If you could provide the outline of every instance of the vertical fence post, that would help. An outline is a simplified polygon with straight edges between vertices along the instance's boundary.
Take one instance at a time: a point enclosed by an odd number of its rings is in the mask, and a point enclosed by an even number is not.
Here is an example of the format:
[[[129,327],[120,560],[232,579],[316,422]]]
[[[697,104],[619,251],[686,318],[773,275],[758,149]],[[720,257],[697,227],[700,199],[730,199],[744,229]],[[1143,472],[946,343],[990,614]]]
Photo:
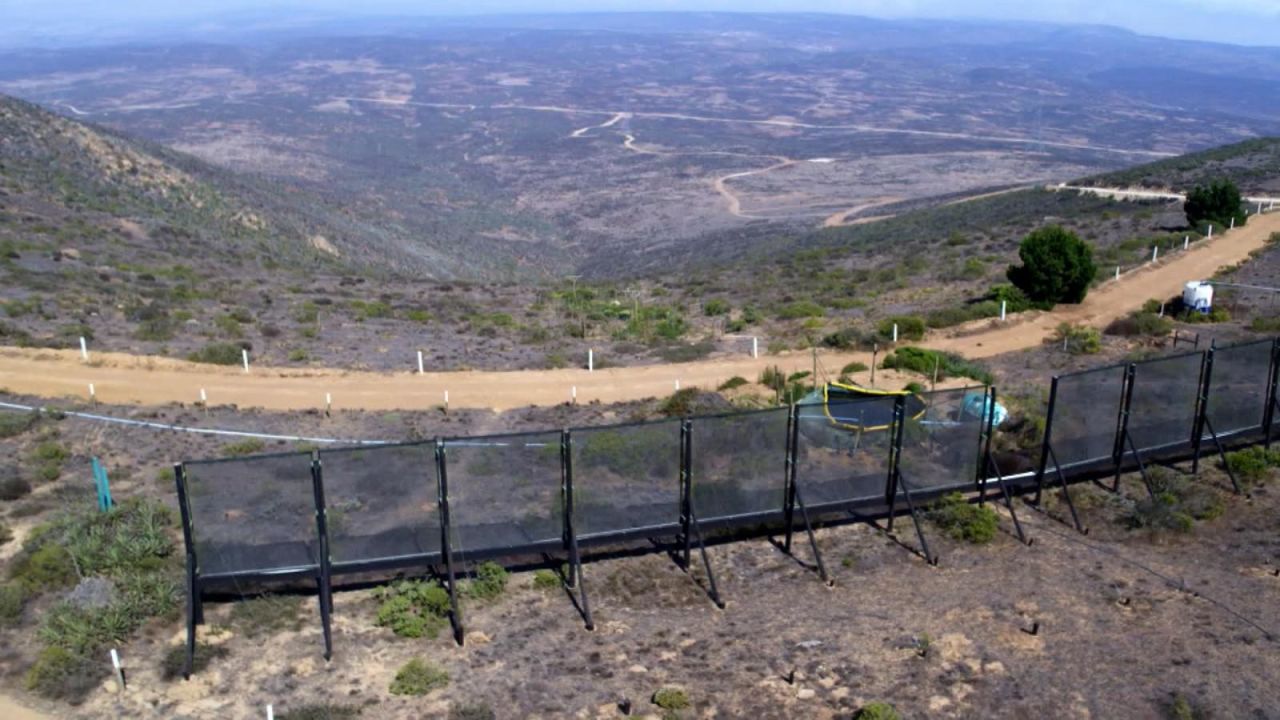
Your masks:
[[[886,492],[886,501],[888,505],[888,518],[887,522],[888,530],[892,533],[896,508],[896,499],[899,483],[900,458],[905,419],[905,395],[897,395],[895,399],[891,429],[889,456],[889,465]]]
[[[1128,437],[1132,397],[1136,380],[1137,363],[1130,363],[1126,368],[1125,376],[1117,425],[1117,429],[1113,451],[1113,460],[1115,464],[1115,475],[1113,487],[1113,491],[1118,491],[1122,469],[1125,443]]]
[[[1211,383],[1216,347],[1212,344],[1208,351],[1202,355],[1202,361],[1200,375],[1200,387],[1197,396],[1197,403],[1196,416],[1193,426],[1193,451],[1192,474],[1198,475],[1199,464],[1201,453],[1203,436],[1211,389]]]
[[[688,417],[681,420],[680,431],[680,467],[679,471],[680,489],[680,521],[682,537],[682,561],[683,567],[686,571],[690,570],[691,553],[692,517],[691,439],[692,423]]]
[[[319,545],[319,600],[322,623],[323,638],[325,647],[324,657],[327,662],[332,656],[331,614],[332,604],[329,541],[322,474],[321,462],[318,451],[311,451],[311,469],[315,509],[315,516]]]
[[[987,466],[987,460],[990,456],[993,439],[995,410],[997,399],[996,388],[992,386],[985,389],[980,428],[978,439],[978,459],[976,469],[976,481],[979,487],[980,497],[980,504],[985,504],[987,475],[989,470]]]
[[[420,349],[419,351],[417,351],[418,371],[419,375],[424,374],[425,370],[423,353]]]
[[[570,567],[569,576],[566,580],[569,588],[578,588],[584,622],[587,630],[595,630],[581,567],[581,557],[577,541],[576,528],[574,524],[575,508],[572,457],[572,436],[568,428],[561,430],[560,449],[562,484],[562,501],[563,515],[562,519],[565,547],[570,559]]]
[[[176,463],[173,467],[179,506],[186,560],[187,624],[187,642],[183,673],[184,678],[189,679],[193,669],[196,634],[196,626],[202,619],[202,607],[197,558],[193,538],[192,524],[187,491],[184,464]]]
[[[1268,451],[1271,447],[1274,422],[1277,406],[1280,401],[1277,396],[1280,391],[1280,355],[1280,337],[1273,342],[1272,361],[1270,370],[1269,387],[1267,395],[1267,402],[1264,418],[1265,445]]]
[[[454,569],[451,545],[451,523],[449,510],[446,447],[443,439],[437,438],[435,442],[435,454],[437,481],[437,504],[441,530],[441,550],[446,569],[455,642],[460,646],[464,644],[464,635],[462,621],[458,606],[456,588],[456,577]]]
[[[788,419],[784,469],[784,481],[783,510],[785,531],[784,540],[784,551],[790,554],[793,532],[793,524],[796,494],[795,493],[795,482],[799,417],[797,403],[792,403],[788,412]]]
[[[82,336],[79,338],[82,361],[88,362],[89,358],[87,348],[87,342],[85,337]]]
[[[1051,452],[1051,440],[1059,386],[1059,376],[1054,376],[1052,380],[1045,423],[1041,457],[1036,475],[1036,491],[1034,505],[1040,506],[1043,487],[1043,482]]]
[[[242,353],[243,371],[248,374],[249,371],[249,354],[247,349],[242,348]]]

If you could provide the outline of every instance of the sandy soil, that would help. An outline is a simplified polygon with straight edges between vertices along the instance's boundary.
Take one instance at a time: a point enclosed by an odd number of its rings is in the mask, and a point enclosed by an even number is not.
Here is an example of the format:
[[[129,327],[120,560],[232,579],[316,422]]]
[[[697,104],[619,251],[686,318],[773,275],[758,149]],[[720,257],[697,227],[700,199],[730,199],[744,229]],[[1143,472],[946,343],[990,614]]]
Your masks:
[[[617,402],[669,395],[677,385],[713,388],[734,375],[754,380],[764,368],[776,365],[788,373],[812,368],[808,352],[753,358],[730,358],[683,364],[604,369],[594,372],[578,369],[531,371],[428,373],[422,375],[319,370],[298,371],[264,367],[245,373],[238,368],[217,367],[170,359],[103,353],[94,354],[89,365],[81,362],[76,351],[6,349],[0,353],[0,387],[12,392],[52,397],[71,395],[86,398],[90,382],[103,402],[153,404],[197,401],[203,387],[211,403],[275,409],[301,409],[322,407],[328,392],[335,408],[402,409],[443,405],[447,391],[451,407],[506,409],[531,405],[554,405],[568,401],[575,386],[578,402]],[[1079,306],[1063,306],[1051,313],[1028,313],[1004,323],[984,320],[930,336],[922,345],[979,358],[1039,346],[1062,321],[1102,327],[1150,299],[1177,295],[1185,282],[1209,277],[1221,266],[1239,263],[1264,245],[1273,232],[1280,232],[1280,213],[1256,217],[1245,227],[1222,234],[1172,258],[1132,272],[1099,287]],[[869,353],[820,353],[821,364],[831,373],[853,360],[870,363]]]
[[[44,714],[30,709],[24,706],[20,705],[3,695],[0,695],[0,716],[8,720],[50,720],[54,716]]]

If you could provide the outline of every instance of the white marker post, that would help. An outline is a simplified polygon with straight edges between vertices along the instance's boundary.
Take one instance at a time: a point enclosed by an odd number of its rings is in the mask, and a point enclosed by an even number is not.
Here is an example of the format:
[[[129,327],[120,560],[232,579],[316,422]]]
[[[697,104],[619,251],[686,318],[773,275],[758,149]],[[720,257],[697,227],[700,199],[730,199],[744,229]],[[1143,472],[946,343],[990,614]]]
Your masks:
[[[200,401],[202,405],[207,405],[208,401],[206,391],[203,387],[200,390]]]
[[[266,720],[274,720],[273,704],[266,704]]]
[[[1165,313],[1165,303],[1161,303],[1160,307],[1159,314],[1160,317],[1164,317]]]
[[[96,396],[95,387],[93,383],[88,383],[89,396],[91,401],[96,401]]]
[[[898,341],[899,331],[898,324],[894,322],[892,332],[892,341],[897,344]]]
[[[242,349],[242,353],[243,369],[245,373],[249,373],[249,355],[247,349]]]
[[[1007,301],[1001,300],[1000,317],[1000,321],[1002,322],[1006,321],[1007,313]]]
[[[1210,239],[1213,237],[1213,231],[1214,227],[1211,223],[1208,227],[1208,231],[1207,238]]]
[[[1153,250],[1151,262],[1157,262],[1158,258],[1158,246],[1153,246]]]
[[[593,350],[589,348],[587,358],[587,368],[589,372],[594,372],[594,359]]]
[[[1119,281],[1121,273],[1121,269],[1120,266],[1117,266],[1115,272],[1115,280]]]
[[[1235,225],[1235,217],[1233,216],[1230,221],[1230,224],[1229,229],[1234,229]]]
[[[577,399],[577,390],[576,385],[571,387],[571,403],[576,405]]]
[[[121,692],[125,691],[125,681],[123,672],[118,653],[113,647],[110,651],[110,657],[117,683]]]
[[[1185,236],[1184,237],[1184,251],[1188,249],[1189,249],[1189,235]]]
[[[674,382],[674,386],[677,393],[680,389],[680,382],[677,378]]]
[[[326,415],[330,413],[332,401],[331,397],[331,393],[326,393],[325,397],[325,401],[326,409],[325,408]]]
[[[423,353],[420,349],[417,353],[418,371],[420,375],[424,373],[424,360]]]
[[[447,414],[449,407],[449,391],[445,389],[444,394],[444,409]]]
[[[80,342],[80,347],[82,359],[84,362],[88,362],[87,342],[85,337],[82,336],[79,338]]]
[[[753,359],[758,359],[758,337],[752,337],[752,355]]]

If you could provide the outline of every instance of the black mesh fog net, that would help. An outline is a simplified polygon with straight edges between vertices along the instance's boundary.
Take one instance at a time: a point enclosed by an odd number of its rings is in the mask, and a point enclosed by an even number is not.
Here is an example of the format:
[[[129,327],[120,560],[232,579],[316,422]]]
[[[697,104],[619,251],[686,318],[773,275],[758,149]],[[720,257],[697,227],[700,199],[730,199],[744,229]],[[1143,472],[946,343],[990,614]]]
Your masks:
[[[280,455],[216,461],[190,462],[184,465],[193,540],[200,574],[205,577],[241,573],[277,573],[300,572],[318,566],[318,538],[310,453],[290,453]]]
[[[1194,353],[1148,361],[1136,364],[1128,424],[1129,434],[1136,448],[1142,452],[1174,448],[1191,443],[1195,428],[1203,353]]]
[[[911,490],[972,489],[976,479],[979,445],[987,405],[984,387],[931,392],[922,395],[926,406],[923,412],[905,418],[900,466],[905,482]]]
[[[575,530],[580,537],[621,533],[642,528],[678,526],[680,494],[679,470],[682,420],[574,430],[572,434],[572,460],[575,511],[574,516]]]
[[[1215,349],[1206,414],[1214,431],[1220,436],[1261,429],[1265,415],[1267,400],[1266,393],[1270,371],[1273,342],[1269,340]]]
[[[780,408],[758,412],[694,419],[692,426],[692,489],[695,508],[700,521],[781,510],[784,503],[788,409]]]
[[[445,440],[446,452],[452,551],[463,556],[544,542],[558,541],[562,536],[563,505],[561,489],[560,433],[540,433]]]
[[[885,494],[889,467],[891,434],[896,396],[883,396],[821,404],[806,404],[799,407],[796,459],[796,478],[806,504],[816,506],[882,499]]]
[[[1113,460],[1116,444],[1119,412],[1123,399],[1123,391],[1126,366],[1115,366],[1060,377],[1053,414],[1050,441],[1058,462],[1065,468],[1072,466]]]
[[[431,555],[440,552],[440,532],[433,442],[402,445],[326,450],[320,451],[331,559],[335,565]]]

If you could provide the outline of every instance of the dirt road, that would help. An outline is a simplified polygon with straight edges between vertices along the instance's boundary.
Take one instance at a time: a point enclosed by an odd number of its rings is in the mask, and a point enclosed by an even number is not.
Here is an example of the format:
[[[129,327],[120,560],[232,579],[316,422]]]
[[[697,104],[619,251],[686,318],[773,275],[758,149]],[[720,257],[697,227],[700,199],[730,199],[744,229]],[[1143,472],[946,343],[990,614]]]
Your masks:
[[[326,393],[331,394],[334,408],[407,409],[444,405],[446,391],[451,406],[502,410],[529,405],[552,405],[568,401],[575,386],[579,402],[616,402],[669,395],[676,385],[712,388],[734,375],[754,380],[765,367],[776,365],[788,373],[812,368],[808,352],[758,358],[722,358],[693,363],[586,371],[581,369],[527,371],[396,374],[314,369],[296,370],[256,367],[248,375],[236,367],[217,367],[164,358],[95,352],[89,365],[81,362],[77,351],[0,349],[0,389],[48,397],[71,396],[87,398],[91,382],[100,401],[115,403],[156,404],[197,401],[203,388],[210,403],[285,410],[324,407]],[[1102,327],[1148,300],[1178,294],[1186,281],[1210,277],[1219,267],[1245,260],[1251,251],[1263,247],[1271,233],[1280,231],[1280,212],[1254,218],[1248,225],[1196,245],[1191,249],[1100,286],[1080,306],[1064,306],[1051,313],[1029,313],[1002,323],[984,320],[929,337],[922,345],[980,358],[1040,345],[1062,321]],[[849,361],[871,362],[868,353],[821,353],[821,364],[833,375]]]
[[[32,710],[20,705],[3,695],[0,695],[0,718],[7,720],[52,720],[53,716],[48,715]]]

